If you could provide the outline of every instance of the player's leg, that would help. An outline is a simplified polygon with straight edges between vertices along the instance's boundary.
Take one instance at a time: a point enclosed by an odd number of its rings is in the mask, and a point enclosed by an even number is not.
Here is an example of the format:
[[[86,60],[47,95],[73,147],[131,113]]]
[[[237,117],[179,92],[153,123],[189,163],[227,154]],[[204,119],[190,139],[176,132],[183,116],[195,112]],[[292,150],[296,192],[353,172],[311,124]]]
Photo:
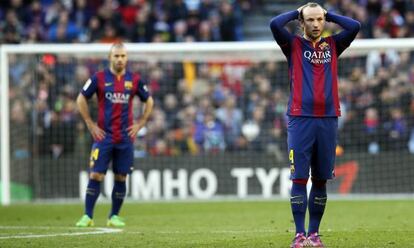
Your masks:
[[[86,191],[85,202],[85,214],[81,218],[76,224],[76,226],[81,227],[86,227],[94,225],[93,220],[93,213],[96,202],[100,194],[101,188],[101,183],[103,180],[108,167],[108,165],[110,158],[111,145],[107,143],[103,142],[98,142],[93,144],[91,153],[90,157],[89,172],[89,180]]]
[[[301,247],[306,239],[305,222],[306,213],[307,205],[307,195],[306,186],[308,179],[292,179],[293,184],[292,182],[291,196],[290,200],[292,213],[295,224],[295,231],[296,233],[291,245],[291,248],[297,248]]]
[[[325,209],[327,201],[327,193],[326,184],[327,180],[333,178],[333,172],[335,160],[335,156],[337,128],[337,118],[321,118],[319,121],[315,152],[316,158],[312,164],[312,185],[309,197],[308,207],[309,209],[309,226],[308,230],[309,236],[308,238],[313,247],[323,247],[323,245],[318,234],[320,225]]]
[[[305,221],[307,205],[307,195],[306,186],[309,176],[310,164],[312,149],[315,138],[313,134],[313,129],[312,118],[294,117],[289,117],[288,128],[288,149],[291,172],[292,185],[291,194],[291,208],[296,230],[296,234],[291,247],[301,247],[303,243],[306,234],[305,227]]]
[[[115,174],[115,179],[112,193],[111,197],[112,201],[112,205],[107,224],[108,226],[121,227],[125,226],[125,222],[119,217],[119,213],[125,197],[126,193],[126,179],[127,175],[125,174]]]
[[[112,206],[111,210],[107,224],[109,226],[121,227],[126,226],[122,219],[119,218],[119,213],[125,198],[126,192],[126,180],[128,173],[129,175],[133,166],[133,143],[123,143],[121,144],[117,144],[114,150],[113,157],[113,170],[115,174],[115,178],[114,185],[112,193]]]
[[[317,179],[312,177],[312,185],[309,197],[308,210],[309,208],[309,218],[308,239],[313,247],[324,247],[322,242],[319,236],[319,227],[324,213],[327,200],[326,180]]]

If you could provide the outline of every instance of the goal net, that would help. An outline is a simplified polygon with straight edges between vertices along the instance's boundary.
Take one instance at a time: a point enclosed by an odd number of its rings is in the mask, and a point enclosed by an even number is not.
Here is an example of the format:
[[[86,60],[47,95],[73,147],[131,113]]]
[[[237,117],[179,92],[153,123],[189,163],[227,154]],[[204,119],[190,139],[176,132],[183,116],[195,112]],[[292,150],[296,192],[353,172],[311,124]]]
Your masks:
[[[128,181],[128,198],[136,200],[180,199],[210,199],[220,197],[244,198],[249,197],[272,198],[288,196],[290,184],[289,177],[290,172],[286,147],[286,106],[289,94],[287,63],[276,42],[240,42],[236,43],[153,44],[127,44],[130,71],[142,73],[155,100],[155,106],[151,120],[136,138],[134,151],[135,167]],[[87,182],[87,172],[92,141],[87,129],[77,111],[75,100],[81,88],[91,74],[106,67],[109,46],[97,44],[71,45],[5,45],[1,47],[1,158],[2,200],[3,204],[21,200],[67,199],[82,198]],[[414,39],[391,40],[357,40],[341,57],[338,64],[339,84],[342,116],[339,120],[339,130],[336,165],[336,179],[331,181],[328,188],[331,193],[354,195],[412,195],[414,191],[414,140],[413,125],[414,103],[412,95],[414,91]],[[111,196],[113,174],[108,170],[102,197]],[[135,118],[139,117],[142,107],[138,100],[135,104]],[[92,115],[96,113],[96,105],[92,98]]]

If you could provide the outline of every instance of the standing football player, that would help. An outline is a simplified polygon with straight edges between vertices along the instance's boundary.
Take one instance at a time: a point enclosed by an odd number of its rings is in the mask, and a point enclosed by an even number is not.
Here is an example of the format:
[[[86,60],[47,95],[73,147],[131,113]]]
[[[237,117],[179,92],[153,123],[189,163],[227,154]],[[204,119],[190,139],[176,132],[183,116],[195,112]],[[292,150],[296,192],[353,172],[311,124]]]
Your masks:
[[[112,168],[115,175],[115,179],[112,194],[112,207],[108,218],[107,225],[115,227],[121,227],[125,226],[125,222],[119,217],[119,212],[126,194],[126,179],[133,167],[133,142],[139,130],[144,127],[150,117],[154,102],[148,91],[146,84],[138,74],[127,71],[126,67],[127,63],[127,53],[125,47],[122,43],[114,43],[110,49],[109,58],[110,65],[107,69],[97,72],[86,82],[77,99],[77,103],[79,111],[87,126],[94,140],[91,153],[89,165],[89,180],[86,192],[85,205],[85,213],[75,225],[79,227],[87,227],[94,226],[93,217],[93,213],[94,207],[100,193],[100,186],[110,163],[112,160]],[[141,101],[145,103],[145,107],[143,115],[137,120],[133,120],[133,100],[134,96],[138,96]],[[97,94],[98,108],[98,118],[96,122],[91,118],[89,110],[88,100],[93,94]]]
[[[296,229],[296,234],[291,246],[292,248],[307,247],[324,247],[318,233],[327,200],[326,181],[334,177],[334,168],[336,140],[340,108],[338,94],[338,85],[337,62],[340,55],[352,43],[360,29],[360,23],[350,18],[338,15],[327,11],[317,3],[307,3],[296,10],[278,15],[271,20],[270,27],[274,38],[287,58],[289,67],[290,95],[287,112],[288,118],[288,149],[291,172],[292,185],[290,202]],[[328,37],[322,37],[326,21],[336,23],[344,29],[339,33]],[[284,28],[287,23],[298,18],[303,32],[303,36],[293,35]],[[306,188],[309,176],[311,176],[312,185],[308,200]],[[308,231],[305,230],[305,219],[307,208],[309,212],[309,224]]]

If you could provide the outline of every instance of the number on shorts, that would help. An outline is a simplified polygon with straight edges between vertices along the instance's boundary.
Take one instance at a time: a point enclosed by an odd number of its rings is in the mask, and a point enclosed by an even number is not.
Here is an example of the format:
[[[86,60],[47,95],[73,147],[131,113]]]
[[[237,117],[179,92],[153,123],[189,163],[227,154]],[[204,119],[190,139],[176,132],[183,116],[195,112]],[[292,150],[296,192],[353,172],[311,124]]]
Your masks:
[[[96,161],[98,159],[99,153],[99,149],[97,148],[93,150],[92,149],[91,156],[91,160]]]
[[[291,164],[294,164],[294,150],[292,149],[290,149],[289,154],[289,160]]]

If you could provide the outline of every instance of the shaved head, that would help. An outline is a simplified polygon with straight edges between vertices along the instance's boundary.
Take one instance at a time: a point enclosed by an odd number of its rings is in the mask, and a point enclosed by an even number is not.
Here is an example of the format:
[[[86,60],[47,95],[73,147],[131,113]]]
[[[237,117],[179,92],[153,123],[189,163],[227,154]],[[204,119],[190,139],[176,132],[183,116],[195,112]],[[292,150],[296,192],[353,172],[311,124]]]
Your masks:
[[[318,41],[321,37],[324,30],[325,22],[325,14],[326,12],[324,8],[318,4],[310,2],[305,5],[300,9],[299,18],[301,25],[303,29],[305,38],[312,41]]]
[[[312,2],[308,2],[301,10],[299,14],[300,21],[301,20],[305,19],[304,18],[304,13],[306,16],[307,12],[308,14],[309,8],[316,8],[321,10],[323,14],[323,12],[324,10],[322,6],[317,3]]]
[[[109,56],[110,65],[111,71],[112,71],[117,74],[123,74],[125,71],[126,66],[127,62],[127,54],[125,46],[123,43],[119,42],[120,43],[115,43],[111,46]]]
[[[121,42],[116,42],[118,43],[114,43],[111,45],[110,52],[111,53],[112,53],[114,49],[125,49],[125,45]]]

